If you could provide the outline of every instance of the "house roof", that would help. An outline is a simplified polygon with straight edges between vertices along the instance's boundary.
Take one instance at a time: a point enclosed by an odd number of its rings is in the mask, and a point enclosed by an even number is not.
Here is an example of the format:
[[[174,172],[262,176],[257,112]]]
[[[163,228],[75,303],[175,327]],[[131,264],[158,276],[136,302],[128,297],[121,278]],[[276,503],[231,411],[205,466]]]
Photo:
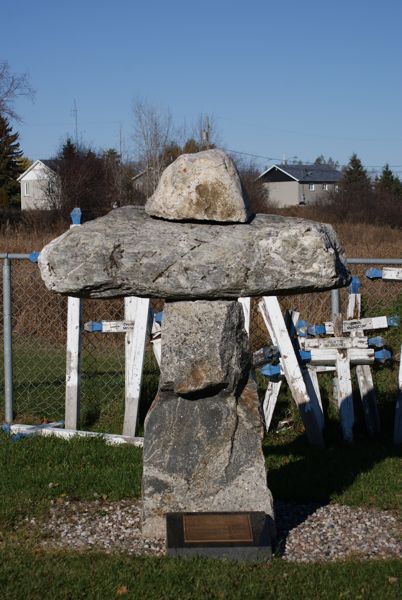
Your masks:
[[[47,168],[53,171],[57,171],[57,160],[49,160],[45,159],[41,160],[37,159],[29,166],[17,179],[17,181],[21,181],[28,173],[39,165],[41,164],[45,166]]]
[[[50,169],[56,172],[60,163],[60,160],[56,159],[41,159],[40,162],[41,162]]]
[[[298,182],[303,183],[315,182],[318,183],[334,183],[338,182],[341,176],[341,172],[327,164],[296,164],[294,165],[282,164],[273,165],[261,174],[258,179],[264,178],[269,179],[269,175],[276,173],[286,175]]]

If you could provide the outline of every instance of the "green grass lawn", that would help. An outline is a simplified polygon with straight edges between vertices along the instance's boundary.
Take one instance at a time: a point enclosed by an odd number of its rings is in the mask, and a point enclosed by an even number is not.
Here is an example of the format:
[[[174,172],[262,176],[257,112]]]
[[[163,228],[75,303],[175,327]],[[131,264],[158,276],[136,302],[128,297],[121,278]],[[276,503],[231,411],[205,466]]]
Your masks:
[[[289,600],[380,599],[399,600],[402,592],[402,561],[345,562],[333,564],[295,565],[274,560],[270,565],[241,565],[229,562],[198,560],[185,561],[150,558],[131,558],[124,556],[108,556],[97,553],[80,554],[76,553],[43,553],[30,550],[24,553],[2,552],[2,565],[0,569],[0,584],[3,598],[18,600],[46,598],[71,599],[92,599],[133,598],[144,600],[189,600],[234,599]]]
[[[65,399],[65,344],[52,344],[44,340],[32,339],[26,336],[15,336],[13,348],[14,398],[14,420],[18,423],[38,423],[44,420],[50,421],[63,420]],[[124,348],[112,344],[106,345],[85,343],[82,352],[81,379],[81,427],[86,430],[121,434],[123,425],[125,384],[124,379]],[[145,415],[156,393],[158,384],[158,369],[151,350],[148,350],[145,356],[139,414],[140,434],[142,430]],[[0,370],[0,420],[4,420],[4,412],[2,372]],[[0,362],[2,357],[0,347]]]
[[[140,558],[119,554],[108,555],[98,552],[88,552],[44,550],[29,532],[29,519],[46,519],[51,501],[68,498],[91,501],[100,496],[112,501],[141,495],[142,450],[129,446],[107,446],[101,439],[77,439],[69,441],[49,438],[26,438],[15,442],[0,432],[0,596],[5,599],[80,598],[202,599],[207,598],[316,599],[398,599],[402,597],[402,561],[394,560],[348,561],[323,564],[291,564],[276,558],[268,565],[248,565],[204,560],[182,561],[163,558]],[[287,390],[283,387],[273,421],[273,432],[266,437],[263,445],[268,472],[268,484],[276,500],[299,502],[331,502],[389,510],[402,516],[402,454],[391,444],[397,370],[394,366],[376,367],[375,377],[384,432],[379,440],[368,440],[362,413],[356,394],[357,419],[354,444],[349,446],[342,443],[337,411],[331,398],[331,380],[322,378],[322,394],[326,417],[326,447],[318,450],[309,447],[303,434],[299,416]],[[28,347],[25,343],[15,348],[16,368],[19,374],[16,392],[21,409],[19,414],[36,422],[42,418],[62,418],[64,406],[64,348],[46,345]],[[84,356],[83,370],[81,418],[83,428],[120,434],[123,418],[124,386],[121,352],[102,353],[99,349],[91,356]],[[157,385],[157,369],[152,356],[148,354],[145,365],[140,417],[141,428],[146,411],[155,394]],[[399,343],[398,331],[389,331],[387,340],[395,352]],[[278,420],[290,418],[291,428],[275,432]],[[259,379],[261,394],[265,382]],[[15,527],[26,522],[26,527]]]
[[[136,558],[121,554],[107,555],[99,552],[45,551],[29,535],[15,533],[15,525],[25,518],[45,519],[51,501],[66,497],[90,501],[101,494],[111,500],[139,496],[142,466],[142,450],[131,446],[107,446],[101,439],[76,439],[69,441],[53,438],[26,438],[15,442],[5,435],[0,434],[0,461],[2,472],[0,480],[0,581],[1,597],[13,599],[26,598],[164,598],[307,598],[401,598],[402,560],[358,561],[306,565],[286,563],[277,557],[268,565],[241,565],[233,563],[196,560],[190,562],[161,558]],[[268,483],[276,499],[299,502],[317,500],[387,509],[401,513],[402,463],[394,448],[381,442],[363,442],[350,446],[335,443],[323,450],[315,450],[308,447],[304,438],[295,432],[282,435],[271,433],[264,443],[268,470]]]

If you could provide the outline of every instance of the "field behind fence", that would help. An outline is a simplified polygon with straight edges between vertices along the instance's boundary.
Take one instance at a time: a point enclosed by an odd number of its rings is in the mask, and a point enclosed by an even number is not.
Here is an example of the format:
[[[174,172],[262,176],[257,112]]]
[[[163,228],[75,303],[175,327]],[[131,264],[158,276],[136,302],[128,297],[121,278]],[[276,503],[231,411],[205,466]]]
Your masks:
[[[67,298],[48,292],[41,280],[37,264],[24,260],[12,260],[12,333],[13,357],[14,423],[33,423],[64,419],[66,316]],[[82,337],[81,428],[112,433],[121,433],[124,413],[124,335],[85,332]],[[350,271],[362,281],[362,316],[402,314],[402,282],[371,281],[364,276],[368,266],[363,264],[353,264]],[[300,312],[300,317],[312,323],[319,323],[331,319],[331,292],[280,297],[282,309],[292,309]],[[84,321],[123,320],[123,299],[101,301],[84,300]],[[157,390],[158,370],[152,351],[148,347],[145,363],[139,419],[142,424],[147,409]],[[394,400],[396,395],[397,381],[396,364],[375,370],[375,380],[380,386],[382,396]],[[257,309],[257,299],[253,299],[250,330],[252,349],[256,350],[270,342],[264,325]],[[400,328],[382,332],[394,354],[398,356],[402,332]],[[4,372],[0,369],[0,419],[4,421]],[[347,290],[340,290],[340,306],[342,313],[346,313]],[[155,300],[151,306],[157,311],[162,309],[164,302]],[[3,338],[3,317],[0,316],[0,337]],[[3,343],[1,343],[0,359],[3,366]],[[4,295],[0,288],[0,299]]]

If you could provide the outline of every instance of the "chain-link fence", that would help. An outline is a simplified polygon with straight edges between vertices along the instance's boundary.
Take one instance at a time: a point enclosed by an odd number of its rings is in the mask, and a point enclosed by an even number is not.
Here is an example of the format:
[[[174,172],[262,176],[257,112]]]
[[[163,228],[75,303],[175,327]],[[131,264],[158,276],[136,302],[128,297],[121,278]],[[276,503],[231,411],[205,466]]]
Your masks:
[[[66,322],[67,298],[48,292],[41,279],[37,265],[25,259],[10,260],[12,272],[12,324],[13,414],[14,423],[33,423],[64,420],[64,409],[66,352]],[[121,434],[124,414],[124,334],[84,333],[82,337],[81,403],[81,428]],[[368,265],[354,263],[351,267],[353,275],[358,276],[362,284],[362,316],[402,314],[402,282],[371,281],[364,276]],[[303,294],[279,298],[282,307],[299,311],[302,318],[312,323],[319,323],[331,319],[331,292],[312,294]],[[84,321],[123,320],[124,304],[122,299],[98,301],[88,300],[84,302]],[[150,347],[146,353],[139,416],[140,426],[156,392],[158,383],[158,369]],[[257,306],[258,299],[252,299],[250,336],[253,351],[270,342]],[[383,333],[395,353],[399,352],[401,333],[401,328]],[[4,396],[7,383],[1,369],[0,380],[0,419],[4,420]],[[340,290],[340,309],[346,314],[347,290]],[[163,301],[152,301],[152,308],[157,311],[162,309]],[[389,394],[396,394],[396,381],[389,381]],[[1,317],[0,335],[3,339],[4,323]],[[4,359],[2,343],[0,351],[2,365]]]

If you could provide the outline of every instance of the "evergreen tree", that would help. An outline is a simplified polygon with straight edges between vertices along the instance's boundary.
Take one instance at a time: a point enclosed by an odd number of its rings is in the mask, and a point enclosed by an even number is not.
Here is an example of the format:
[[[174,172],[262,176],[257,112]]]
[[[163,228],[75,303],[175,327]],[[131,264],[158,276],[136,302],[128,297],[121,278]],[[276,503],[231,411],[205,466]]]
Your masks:
[[[368,191],[371,187],[371,182],[369,177],[360,160],[355,153],[353,154],[347,166],[343,171],[342,175],[341,184],[344,189],[349,189],[355,191]]]
[[[67,139],[61,150],[59,157],[59,159],[70,160],[72,160],[78,157],[79,153],[77,148],[75,144],[72,142],[70,138],[67,138]]]
[[[20,186],[16,179],[24,170],[20,162],[23,154],[20,148],[19,141],[19,134],[13,132],[8,120],[0,114],[0,188],[2,196],[9,201],[15,198],[19,197]]]
[[[335,169],[337,169],[339,165],[338,161],[336,161],[330,157],[327,160],[322,153],[320,156],[318,156],[314,162],[315,165],[327,165]]]
[[[386,164],[383,169],[381,176],[377,179],[376,186],[376,191],[382,194],[386,193],[398,196],[402,196],[402,184],[399,178],[394,175],[388,164]]]

